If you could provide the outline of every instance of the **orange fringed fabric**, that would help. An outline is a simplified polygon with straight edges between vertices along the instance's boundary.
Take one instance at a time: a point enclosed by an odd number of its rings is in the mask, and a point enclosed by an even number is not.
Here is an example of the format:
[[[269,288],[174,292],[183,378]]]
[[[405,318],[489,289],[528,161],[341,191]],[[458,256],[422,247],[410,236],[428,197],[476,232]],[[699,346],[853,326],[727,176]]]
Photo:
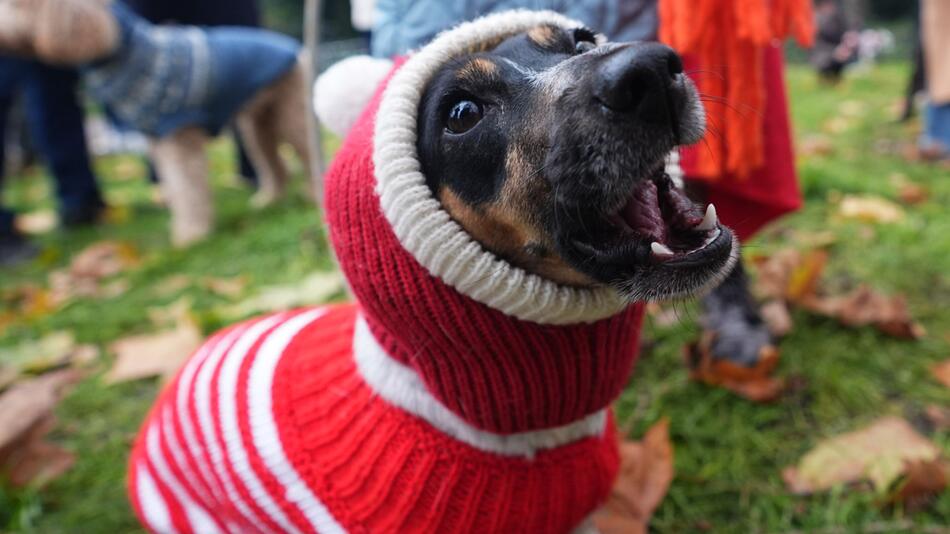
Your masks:
[[[764,163],[763,114],[765,103],[763,50],[775,40],[793,36],[802,46],[811,46],[814,34],[813,17],[810,0],[659,0],[660,40],[688,57],[690,65],[697,68],[692,74],[707,104],[709,131],[703,141],[707,149],[701,150],[695,171],[697,176],[713,182],[727,175],[743,180]]]

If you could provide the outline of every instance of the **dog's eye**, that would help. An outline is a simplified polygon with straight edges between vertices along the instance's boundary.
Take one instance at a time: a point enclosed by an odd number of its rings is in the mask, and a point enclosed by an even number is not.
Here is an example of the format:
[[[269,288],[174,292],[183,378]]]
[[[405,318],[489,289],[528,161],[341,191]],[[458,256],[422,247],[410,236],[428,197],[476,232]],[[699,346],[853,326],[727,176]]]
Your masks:
[[[575,53],[582,54],[596,48],[596,36],[593,31],[586,28],[578,28],[573,31],[573,35],[575,43]]]
[[[449,112],[446,129],[452,133],[459,134],[469,131],[482,119],[483,113],[482,107],[476,103],[468,100],[462,100],[454,105]]]

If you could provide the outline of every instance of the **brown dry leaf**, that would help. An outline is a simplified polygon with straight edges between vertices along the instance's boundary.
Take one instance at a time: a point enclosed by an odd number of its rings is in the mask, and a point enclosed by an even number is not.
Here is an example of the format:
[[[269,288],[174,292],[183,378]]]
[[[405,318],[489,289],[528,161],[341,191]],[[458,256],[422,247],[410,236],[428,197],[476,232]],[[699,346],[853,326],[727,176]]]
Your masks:
[[[105,283],[105,279],[119,274],[140,263],[140,259],[136,250],[131,244],[112,241],[102,241],[89,246],[75,255],[67,269],[50,272],[48,279],[51,300],[58,306],[78,297],[103,298],[114,298],[126,292],[130,284],[123,280],[113,280]]]
[[[903,503],[905,511],[913,513],[922,509],[931,503],[934,497],[940,493],[947,487],[950,476],[950,464],[941,459],[929,461],[910,461],[906,463],[904,473],[885,500],[887,504]]]
[[[619,474],[606,504],[594,514],[593,520],[596,527],[603,534],[627,534],[646,533],[648,525],[654,511],[664,499],[674,475],[673,458],[673,449],[669,439],[669,422],[665,418],[650,427],[640,442],[627,441],[620,444],[621,464]]]
[[[931,368],[932,375],[941,383],[949,388],[950,388],[950,360],[947,360],[935,365]]]
[[[911,425],[901,418],[889,416],[878,420],[866,428],[827,439],[821,442],[801,459],[796,466],[786,468],[782,474],[788,488],[795,493],[806,494],[827,490],[839,485],[868,481],[879,492],[884,492],[902,476],[907,474],[907,466],[913,462],[933,462],[941,458],[941,452],[938,447],[915,431]]]
[[[45,437],[55,426],[55,420],[54,416],[48,416],[39,422],[9,454],[5,461],[8,478],[13,485],[19,487],[31,486],[36,487],[41,487],[68,471],[75,462],[76,455],[56,444],[45,441]]]
[[[923,326],[913,321],[903,296],[899,295],[889,296],[879,294],[866,285],[862,285],[846,295],[821,297],[814,296],[801,302],[804,308],[816,313],[834,318],[843,324],[850,327],[872,326],[884,333],[891,336],[906,339],[918,339],[927,334]]]
[[[97,280],[118,274],[135,265],[140,261],[137,251],[131,244],[113,241],[102,241],[90,245],[74,256],[70,264],[69,273],[76,278],[89,278]]]
[[[916,205],[924,202],[928,200],[930,196],[929,190],[925,187],[919,184],[913,183],[907,183],[900,186],[897,193],[899,198],[904,204],[911,205]]]
[[[929,423],[933,425],[934,429],[938,431],[943,431],[950,430],[950,408],[933,405],[928,405],[925,409],[924,413]]]
[[[58,223],[58,217],[54,210],[48,209],[18,215],[15,221],[15,225],[20,232],[31,235],[38,235],[47,233],[55,229]]]
[[[11,311],[12,320],[28,321],[48,315],[57,309],[62,304],[51,291],[29,283],[6,291],[0,297],[0,302]]]
[[[193,322],[182,319],[175,328],[155,333],[131,336],[114,342],[110,347],[116,358],[113,366],[105,376],[106,383],[111,384],[159,376],[166,380],[174,374],[200,344],[202,340],[201,332]]]
[[[900,206],[884,198],[873,195],[846,195],[841,201],[839,207],[839,213],[842,217],[869,223],[895,223],[904,219],[904,211]]]
[[[789,334],[794,326],[792,318],[786,303],[780,300],[771,300],[760,307],[760,313],[771,335],[777,338],[783,337]]]
[[[0,395],[0,469],[6,472],[11,481],[18,485],[41,485],[62,473],[72,464],[72,455],[52,444],[43,442],[44,437],[52,428],[54,421],[52,412],[68,386],[78,381],[81,376],[75,369],[64,369],[16,384]]]
[[[712,349],[714,334],[708,331],[703,333],[698,342],[685,346],[685,357],[691,379],[716,387],[721,387],[753,402],[765,403],[775,401],[785,389],[785,380],[771,377],[781,357],[776,347],[765,347],[761,356],[754,367],[744,367],[713,356]]]
[[[802,138],[796,143],[797,153],[802,156],[808,157],[821,156],[827,156],[832,155],[835,151],[834,145],[828,136],[820,134],[814,134]]]
[[[756,259],[757,273],[755,289],[762,298],[797,301],[807,298],[815,293],[828,258],[828,251],[821,249],[814,249],[804,253],[792,248],[779,250],[770,257]]]

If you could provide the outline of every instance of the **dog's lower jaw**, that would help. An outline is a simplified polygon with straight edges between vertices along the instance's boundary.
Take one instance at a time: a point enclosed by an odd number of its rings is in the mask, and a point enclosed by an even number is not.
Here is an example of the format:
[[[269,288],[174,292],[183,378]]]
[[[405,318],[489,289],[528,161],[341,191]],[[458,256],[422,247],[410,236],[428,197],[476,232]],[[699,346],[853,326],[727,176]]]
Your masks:
[[[33,26],[32,47],[36,56],[47,63],[71,66],[81,66],[107,58],[115,52],[121,41],[120,31],[113,15],[105,3],[80,0],[34,0],[34,10],[27,16],[36,17]]]

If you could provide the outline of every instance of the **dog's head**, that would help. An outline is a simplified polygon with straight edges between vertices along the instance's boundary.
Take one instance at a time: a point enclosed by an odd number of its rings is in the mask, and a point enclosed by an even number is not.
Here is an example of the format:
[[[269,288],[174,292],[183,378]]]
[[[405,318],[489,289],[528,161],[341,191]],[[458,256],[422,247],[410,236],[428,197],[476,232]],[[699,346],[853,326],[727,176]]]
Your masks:
[[[705,116],[696,88],[684,73],[679,56],[663,45],[643,43],[603,43],[587,28],[566,29],[552,25],[542,25],[504,40],[492,49],[460,56],[445,64],[428,83],[419,106],[417,146],[422,169],[430,188],[451,216],[488,250],[522,268],[556,282],[577,286],[610,285],[631,300],[661,299],[692,295],[722,278],[735,260],[737,249],[732,232],[718,223],[714,209],[704,210],[687,200],[664,172],[666,158],[676,146],[698,142],[705,130]]]
[[[118,27],[108,7],[109,0],[0,0],[0,52],[9,53],[42,60],[48,63],[72,66],[81,65],[98,60],[112,53],[118,44],[120,37]]]

